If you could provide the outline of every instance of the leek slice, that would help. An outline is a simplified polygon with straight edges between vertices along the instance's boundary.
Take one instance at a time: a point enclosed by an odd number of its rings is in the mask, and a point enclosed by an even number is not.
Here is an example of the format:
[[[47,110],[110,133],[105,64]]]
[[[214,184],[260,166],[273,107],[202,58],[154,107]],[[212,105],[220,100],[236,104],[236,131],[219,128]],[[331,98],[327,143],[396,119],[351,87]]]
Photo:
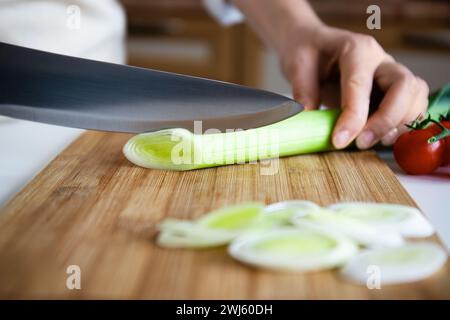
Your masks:
[[[287,226],[292,225],[292,218],[295,214],[299,214],[305,210],[314,209],[320,209],[320,206],[319,206],[313,202],[304,200],[290,200],[288,201],[278,202],[269,205],[265,207],[261,214],[254,222],[252,226],[255,229],[263,229],[272,228],[280,226]]]
[[[186,141],[188,147],[192,147],[190,142],[192,138],[192,133],[185,129],[178,128],[176,129],[168,129],[155,132],[144,133],[133,136],[124,146],[122,151],[127,159],[131,162],[139,166],[147,168],[174,170],[186,170],[195,169],[195,167],[188,163],[177,163],[172,161],[174,148],[181,142],[178,141]],[[182,154],[183,150],[181,149],[179,155],[181,159],[185,156],[191,157],[190,153],[186,155]],[[192,152],[190,149],[189,152],[195,153],[196,151]]]
[[[389,248],[365,251],[356,256],[347,263],[341,271],[342,275],[346,278],[357,283],[366,284],[370,275],[369,267],[378,266],[380,284],[394,284],[418,281],[430,276],[444,266],[447,259],[447,255],[441,247],[433,243],[424,242],[422,243],[411,243],[398,248]]]
[[[157,227],[161,230],[157,239],[157,244],[164,247],[177,248],[205,248],[227,245],[231,240],[235,238],[235,235],[227,232],[222,232],[208,229],[191,222],[178,220],[166,221]]]
[[[264,214],[287,214],[287,215],[291,214],[308,209],[318,209],[321,207],[315,203],[311,201],[303,200],[289,200],[285,201],[273,203],[265,207],[263,211]]]
[[[417,208],[407,206],[394,204],[374,203],[350,202],[346,203],[340,203],[329,206],[329,209],[336,211],[338,215],[366,224],[371,225],[381,232],[397,232],[406,237],[426,237],[431,236],[434,232],[434,228],[425,218]]]
[[[137,165],[148,168],[175,170],[189,170],[231,164],[249,162],[271,158],[330,150],[333,149],[330,139],[334,125],[339,115],[339,109],[305,111],[277,123],[250,130],[207,134],[193,134],[187,130],[178,128],[140,134],[133,137],[123,146],[123,153],[128,160]]]
[[[394,247],[402,245],[404,241],[400,234],[392,231],[381,231],[375,226],[361,222],[357,220],[351,219],[344,215],[340,215],[329,209],[315,209],[313,210],[307,210],[298,215],[294,215],[292,219],[293,223],[298,226],[320,226],[324,228],[341,232],[362,245],[370,247]]]
[[[254,202],[250,202],[246,203],[242,203],[235,205],[220,208],[209,213],[198,220],[198,224],[207,228],[225,230],[231,232],[240,232],[248,228],[261,213],[264,208],[263,204]]]
[[[236,259],[244,263],[265,268],[292,271],[314,271],[332,268],[341,265],[357,253],[358,249],[356,244],[346,237],[340,234],[332,232],[326,232],[318,228],[279,228],[265,232],[253,233],[244,235],[234,240],[229,247],[229,254]]]
[[[261,203],[249,202],[217,209],[192,222],[172,219],[168,219],[157,226],[160,231],[157,241],[159,245],[167,247],[188,248],[199,248],[219,246],[227,244],[251,226],[254,221],[261,213],[264,207]]]

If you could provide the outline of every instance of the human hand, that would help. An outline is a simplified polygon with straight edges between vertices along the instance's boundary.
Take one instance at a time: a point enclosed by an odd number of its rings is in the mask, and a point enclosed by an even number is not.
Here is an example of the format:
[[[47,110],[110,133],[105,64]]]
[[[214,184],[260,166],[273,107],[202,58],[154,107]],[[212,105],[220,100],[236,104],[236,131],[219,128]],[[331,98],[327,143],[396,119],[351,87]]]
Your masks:
[[[247,16],[247,21],[266,43],[277,51],[285,75],[292,85],[294,98],[311,110],[317,108],[324,97],[325,90],[331,71],[337,66],[340,73],[340,106],[343,111],[335,127],[332,140],[336,148],[344,148],[356,138],[356,145],[362,149],[369,148],[381,140],[384,145],[392,144],[396,138],[405,128],[404,123],[408,123],[426,110],[429,89],[426,83],[388,55],[372,37],[326,26],[322,23],[306,0],[231,0]],[[369,103],[373,82],[384,92],[384,96],[377,110],[369,117]]]
[[[356,138],[356,144],[358,148],[365,149],[369,148],[381,140],[384,145],[391,145],[402,131],[406,130],[404,124],[410,122],[427,109],[429,89],[425,81],[416,76],[404,66],[398,63],[382,49],[375,39],[369,36],[329,27],[319,23],[314,26],[308,27],[302,26],[298,28],[292,27],[289,32],[278,45],[278,51],[282,68],[286,77],[292,84],[294,98],[303,104],[308,109],[317,109],[324,94],[320,89],[327,80],[334,65],[338,67],[340,72],[341,106],[343,111],[334,129],[332,141],[336,148],[344,148]],[[377,110],[368,119],[369,111],[369,105],[373,82],[377,83],[380,89],[384,92],[384,96]]]

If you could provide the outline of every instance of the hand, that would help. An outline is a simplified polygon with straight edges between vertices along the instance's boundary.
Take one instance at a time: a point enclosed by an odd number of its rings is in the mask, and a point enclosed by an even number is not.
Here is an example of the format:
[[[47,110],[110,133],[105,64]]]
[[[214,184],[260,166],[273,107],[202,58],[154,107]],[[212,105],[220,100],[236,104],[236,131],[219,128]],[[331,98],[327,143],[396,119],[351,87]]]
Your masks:
[[[344,148],[356,138],[356,143],[359,148],[368,149],[379,141],[386,145],[392,144],[398,136],[405,128],[403,124],[408,123],[426,110],[429,89],[426,83],[388,55],[372,37],[326,26],[320,21],[306,0],[232,0],[246,16],[248,22],[267,44],[277,51],[285,75],[292,85],[294,98],[311,110],[317,108],[324,97],[324,88],[335,65],[340,70],[340,106],[343,110],[333,132],[333,143],[336,148]],[[370,96],[374,80],[385,94],[376,112],[368,118]]]
[[[319,106],[321,99],[321,86],[327,79],[333,65],[337,65],[340,71],[341,103],[342,113],[335,127],[333,134],[333,143],[336,148],[345,148],[355,137],[358,148],[363,149],[369,148],[381,140],[384,145],[391,145],[405,128],[404,124],[410,122],[427,109],[429,89],[426,82],[413,74],[405,67],[397,62],[381,48],[375,39],[369,36],[333,28],[319,24],[312,28],[291,29],[291,35],[285,38],[290,39],[280,52],[281,65],[286,77],[292,84],[294,98],[305,105],[307,109],[314,109]],[[384,93],[384,97],[377,110],[368,119],[369,104],[373,81],[375,81]]]

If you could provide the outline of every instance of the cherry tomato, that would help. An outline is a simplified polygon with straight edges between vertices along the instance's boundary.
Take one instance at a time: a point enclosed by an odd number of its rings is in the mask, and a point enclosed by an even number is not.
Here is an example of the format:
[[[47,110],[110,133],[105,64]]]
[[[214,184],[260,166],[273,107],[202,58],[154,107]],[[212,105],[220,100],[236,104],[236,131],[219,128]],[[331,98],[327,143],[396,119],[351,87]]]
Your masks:
[[[428,139],[436,135],[431,129],[420,129],[418,130],[412,130],[401,135],[394,144],[394,156],[396,161],[403,170],[409,174],[427,174],[436,170],[443,162],[444,154],[446,151],[446,144],[444,140],[439,140],[433,143],[428,143]]]
[[[450,136],[447,136],[445,139],[446,145],[446,149],[442,166],[450,166]],[[440,123],[446,128],[450,130],[450,120],[448,121],[441,121]]]
[[[440,122],[445,128],[450,129],[450,120],[446,120],[448,121],[442,121]]]
[[[449,136],[444,139],[446,145],[444,155],[444,159],[442,165],[443,166],[450,166],[450,136]],[[425,128],[434,134],[432,135],[436,135],[442,132],[442,130],[439,126],[435,124],[432,124]],[[445,127],[445,128],[450,129],[450,120],[443,120],[445,121],[440,121],[440,124]]]

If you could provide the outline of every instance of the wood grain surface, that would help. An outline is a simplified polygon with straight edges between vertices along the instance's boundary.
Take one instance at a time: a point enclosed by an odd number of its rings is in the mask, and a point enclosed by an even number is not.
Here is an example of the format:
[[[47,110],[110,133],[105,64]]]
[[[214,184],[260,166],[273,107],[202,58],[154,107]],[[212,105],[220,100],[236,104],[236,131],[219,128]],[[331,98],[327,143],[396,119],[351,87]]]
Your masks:
[[[450,298],[450,269],[449,264],[433,277],[413,284],[382,287],[380,291],[344,282],[335,271],[312,273],[280,273],[259,270],[240,264],[227,255],[224,248],[197,251],[159,248],[154,243],[154,224],[165,217],[188,218],[197,217],[214,208],[246,200],[258,200],[267,203],[291,199],[308,199],[324,205],[343,200],[377,201],[415,205],[389,168],[372,152],[339,152],[291,157],[280,160],[278,175],[260,175],[260,164],[238,165],[187,172],[174,172],[151,170],[137,167],[128,162],[121,153],[121,148],[130,136],[122,134],[87,132],[63,152],[0,212],[0,298],[119,298],[182,299],[395,299]],[[81,290],[67,290],[66,285],[66,267],[77,264],[81,269]]]

